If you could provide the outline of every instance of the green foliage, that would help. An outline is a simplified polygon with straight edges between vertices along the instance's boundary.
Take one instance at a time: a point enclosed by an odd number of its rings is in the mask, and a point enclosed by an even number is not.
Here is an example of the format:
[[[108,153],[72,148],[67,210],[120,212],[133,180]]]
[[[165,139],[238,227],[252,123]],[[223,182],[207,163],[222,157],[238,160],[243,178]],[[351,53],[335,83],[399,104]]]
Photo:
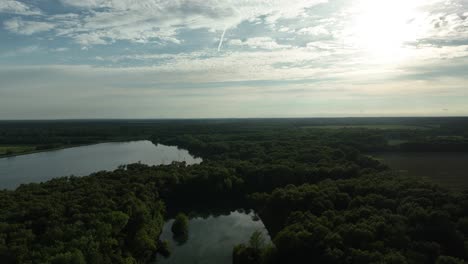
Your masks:
[[[159,244],[159,249],[158,253],[162,255],[164,257],[169,257],[171,253],[169,243],[168,241],[160,241]]]
[[[463,260],[459,259],[449,256],[441,256],[437,258],[436,264],[461,264],[466,263]]]
[[[241,264],[270,263],[274,260],[276,252],[273,246],[265,244],[265,239],[262,232],[257,230],[251,236],[247,244],[240,244],[235,246],[233,250],[233,264]]]
[[[171,229],[174,235],[177,236],[183,236],[188,234],[188,221],[189,221],[186,215],[182,213],[179,213],[176,217],[172,225]]]
[[[265,239],[261,231],[255,231],[251,236],[249,240],[249,247],[253,249],[255,251],[259,251],[264,248],[265,244]]]
[[[55,256],[51,258],[50,263],[53,264],[85,264],[86,262],[84,257],[81,251],[77,250],[73,252],[60,253]]]
[[[8,156],[21,153],[30,152],[34,150],[35,148],[34,146],[24,145],[13,145],[7,144],[9,145],[0,145],[0,156]]]
[[[89,177],[75,178],[77,177],[55,179],[43,184],[22,185],[16,191],[0,191],[0,258],[3,263],[44,263],[53,261],[59,263],[84,260],[85,263],[125,263],[134,260],[139,262],[152,258],[158,250],[158,240],[164,221],[164,205],[158,198],[159,186],[163,186],[163,179],[159,180],[147,171],[138,177],[130,169],[120,169],[113,172],[101,172]]]
[[[413,178],[405,178],[389,173],[363,175],[356,178],[322,182],[316,185],[289,186],[275,190],[270,194],[256,195],[258,203],[262,205],[262,219],[268,223],[270,218],[275,220],[280,229],[273,239],[278,251],[278,257],[282,262],[291,261],[296,263],[311,256],[321,263],[434,263],[442,253],[461,259],[466,259],[465,243],[467,234],[464,230],[464,216],[468,213],[466,206],[458,202],[466,199],[466,196],[449,193],[432,184]],[[346,193],[351,200],[347,207],[336,206],[338,193]]]
[[[48,146],[64,146],[113,140],[151,138],[153,142],[183,147],[204,160],[201,164],[188,166],[184,163],[156,166],[131,164],[110,172],[99,172],[86,177],[65,177],[38,184],[25,184],[13,191],[0,191],[0,263],[144,263],[154,260],[157,252],[167,257],[170,253],[168,244],[159,240],[167,207],[176,212],[200,204],[231,202],[255,207],[273,238],[274,245],[265,245],[260,232],[253,233],[249,243],[236,246],[233,251],[233,263],[301,263],[308,262],[342,264],[367,263],[462,263],[468,259],[468,193],[453,193],[416,178],[408,179],[391,172],[378,161],[361,153],[367,151],[408,150],[448,150],[465,151],[467,121],[463,119],[384,119],[375,124],[375,119],[344,119],[215,120],[126,122],[76,122],[0,123],[0,144]],[[173,226],[173,232],[187,234],[188,217],[179,214]],[[424,130],[394,129],[394,125],[428,127]],[[313,126],[344,125],[352,127],[344,129],[320,129]],[[389,146],[390,140],[403,140],[402,144]],[[389,129],[371,129],[373,125],[385,126]],[[447,138],[439,135],[455,135]]]

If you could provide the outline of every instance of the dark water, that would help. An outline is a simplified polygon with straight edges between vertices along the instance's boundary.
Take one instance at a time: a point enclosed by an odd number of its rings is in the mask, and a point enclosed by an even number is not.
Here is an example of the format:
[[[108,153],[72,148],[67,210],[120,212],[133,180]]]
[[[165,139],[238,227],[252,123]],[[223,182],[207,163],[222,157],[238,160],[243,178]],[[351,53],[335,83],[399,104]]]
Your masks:
[[[468,190],[468,153],[456,153],[448,152],[430,153],[426,152],[408,153],[396,153],[381,153],[373,154],[372,156],[379,159],[393,169],[401,171],[401,172],[411,176],[425,177],[430,179],[444,187],[456,190]]]
[[[201,163],[201,159],[192,157],[186,150],[182,150],[172,146],[156,145],[149,141],[133,141],[131,142],[123,142],[105,143],[92,145],[38,153],[0,159],[0,189],[6,188],[11,189],[16,187],[22,183],[39,182],[45,181],[56,177],[73,175],[80,176],[103,170],[114,170],[120,165],[139,162],[150,165],[168,164],[174,161],[185,161],[189,164]]]
[[[188,239],[185,243],[180,245],[172,236],[171,227],[174,220],[167,221],[163,229],[160,239],[169,241],[171,249],[171,256],[166,259],[159,257],[157,263],[174,264],[228,264],[232,263],[232,251],[234,246],[241,243],[247,243],[253,232],[258,230],[263,232],[266,244],[270,242],[270,237],[261,220],[254,221],[254,212],[233,211],[225,215],[215,216],[210,216],[206,218],[196,217],[189,220],[189,234]]]

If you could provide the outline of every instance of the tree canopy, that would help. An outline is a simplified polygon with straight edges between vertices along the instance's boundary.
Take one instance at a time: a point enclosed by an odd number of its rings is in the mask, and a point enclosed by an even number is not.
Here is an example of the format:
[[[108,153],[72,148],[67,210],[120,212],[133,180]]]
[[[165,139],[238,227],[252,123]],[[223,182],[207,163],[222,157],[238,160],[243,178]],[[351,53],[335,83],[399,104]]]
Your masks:
[[[12,191],[0,190],[0,263],[146,263],[155,260],[157,254],[169,255],[167,243],[159,240],[164,222],[169,216],[167,211],[180,212],[180,208],[188,208],[203,205],[233,203],[240,207],[254,207],[274,240],[272,245],[264,245],[260,236],[254,233],[249,243],[238,245],[233,251],[234,263],[304,263],[313,260],[319,263],[462,263],[468,260],[468,192],[459,193],[444,189],[426,180],[403,176],[367,155],[366,151],[384,150],[395,151],[387,142],[398,135],[411,142],[447,142],[453,139],[441,138],[444,133],[457,136],[456,141],[466,141],[467,128],[447,121],[433,130],[420,130],[336,129],[308,128],[319,124],[294,119],[290,120],[226,121],[162,121],[156,124],[100,124],[93,128],[87,124],[74,125],[74,130],[53,123],[50,127],[40,125],[28,131],[28,126],[0,124],[0,142],[15,138],[17,143],[34,142],[44,144],[52,144],[69,140],[103,140],[107,138],[150,138],[154,142],[182,147],[203,158],[203,163],[187,166],[184,162],[157,166],[130,164],[109,172],[98,172],[85,177],[64,177],[37,184],[24,184]],[[174,233],[187,233],[187,216],[178,215],[173,226]],[[423,125],[432,120],[418,120],[418,125]]]

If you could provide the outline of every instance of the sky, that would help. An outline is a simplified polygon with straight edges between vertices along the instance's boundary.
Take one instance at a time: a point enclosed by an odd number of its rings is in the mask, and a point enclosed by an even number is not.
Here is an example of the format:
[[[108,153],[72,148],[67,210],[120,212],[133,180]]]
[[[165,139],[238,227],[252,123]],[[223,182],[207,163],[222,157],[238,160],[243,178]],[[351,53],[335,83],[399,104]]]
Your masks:
[[[203,0],[0,0],[0,119],[131,118],[232,118],[255,117],[336,117],[361,116],[468,116],[468,0]]]

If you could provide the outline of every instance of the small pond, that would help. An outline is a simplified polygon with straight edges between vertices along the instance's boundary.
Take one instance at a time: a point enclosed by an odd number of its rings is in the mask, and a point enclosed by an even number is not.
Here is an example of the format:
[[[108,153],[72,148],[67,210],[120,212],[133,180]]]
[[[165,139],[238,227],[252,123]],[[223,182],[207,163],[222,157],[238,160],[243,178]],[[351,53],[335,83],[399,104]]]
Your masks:
[[[158,257],[157,263],[172,264],[228,264],[232,263],[232,252],[235,245],[248,242],[252,233],[258,230],[262,232],[266,243],[272,242],[265,227],[261,220],[256,217],[253,211],[247,211],[240,210],[232,211],[223,215],[211,215],[205,218],[199,217],[191,218],[189,222],[189,233],[188,238],[183,244],[174,239],[171,229],[173,218],[165,223],[160,239],[169,241],[172,255],[168,258]]]

